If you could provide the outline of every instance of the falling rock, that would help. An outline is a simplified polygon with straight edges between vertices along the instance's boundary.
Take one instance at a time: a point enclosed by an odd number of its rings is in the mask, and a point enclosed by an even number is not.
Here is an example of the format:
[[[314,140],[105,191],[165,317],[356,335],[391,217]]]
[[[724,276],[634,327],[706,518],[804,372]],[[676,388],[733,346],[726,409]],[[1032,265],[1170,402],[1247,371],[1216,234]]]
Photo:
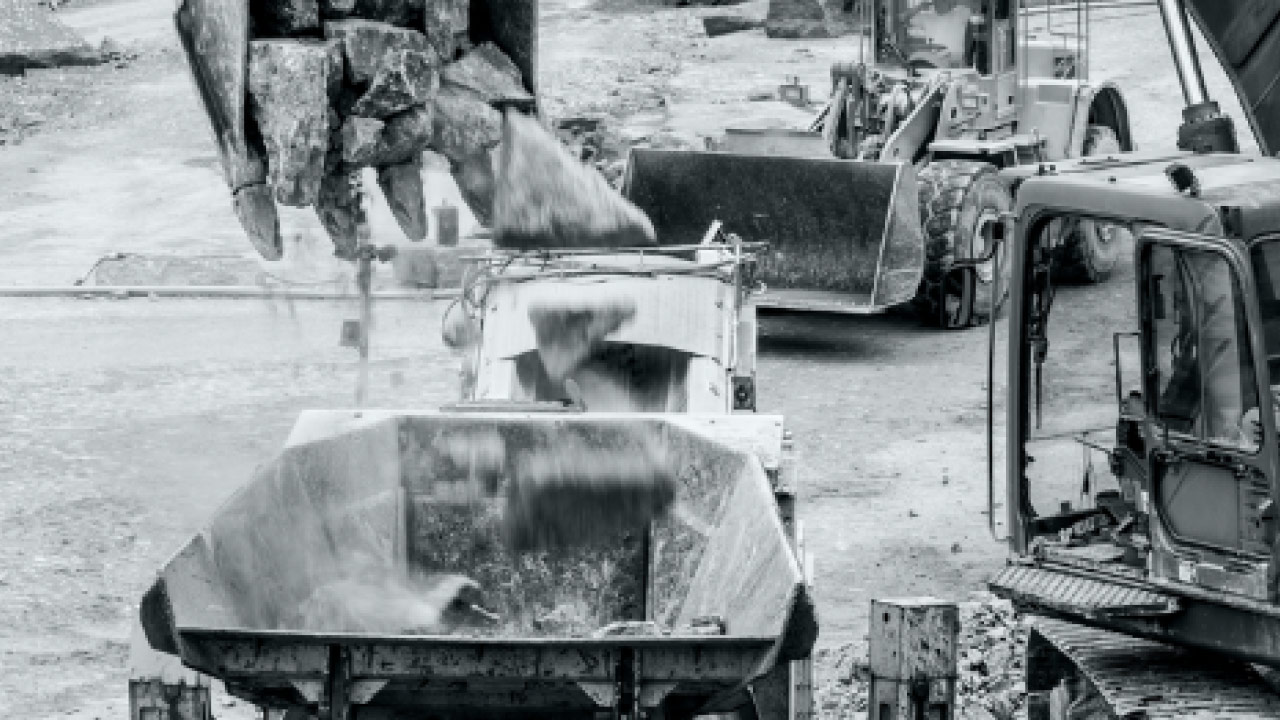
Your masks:
[[[469,24],[469,3],[465,0],[432,0],[426,3],[423,21],[423,31],[429,43],[446,63],[455,59],[459,50],[459,42],[466,40]]]
[[[253,38],[281,38],[314,35],[321,27],[320,4],[318,0],[251,0],[250,7],[253,29]]]
[[[252,42],[250,47],[249,88],[252,108],[262,134],[269,158],[269,180],[279,203],[304,208],[314,203],[319,191],[329,144],[332,118],[330,100],[341,82],[342,58],[339,45],[335,42],[266,40]]]
[[[377,171],[377,180],[389,207],[398,223],[408,239],[412,241],[422,241],[427,237],[428,224],[422,175],[421,155],[417,154],[409,161],[392,165],[380,166]]]
[[[328,174],[323,177],[315,206],[318,217],[334,245],[336,257],[346,260],[354,260],[359,241],[358,230],[361,200],[360,179],[357,171]]]
[[[392,165],[401,163],[421,154],[431,144],[434,134],[434,113],[431,106],[411,108],[387,120],[374,161],[375,165]]]
[[[359,116],[377,118],[387,118],[416,105],[422,105],[434,95],[438,87],[439,79],[434,54],[411,50],[395,50],[387,53],[382,66],[377,72],[368,91],[355,104],[351,112]]]
[[[577,161],[557,139],[537,121],[509,110],[506,114],[494,195],[494,242],[501,247],[524,249],[551,247],[609,247],[651,245],[656,243],[653,225],[642,211],[617,193],[599,173]]]
[[[354,85],[362,87],[369,85],[386,62],[385,58],[391,51],[410,50],[425,53],[433,52],[425,36],[418,31],[393,26],[387,23],[361,19],[349,19],[326,22],[324,28],[326,38],[341,41],[346,63],[347,79]]]
[[[486,103],[465,91],[443,85],[431,104],[434,109],[434,136],[431,146],[438,152],[451,160],[461,159],[496,146],[502,139],[502,115]]]
[[[451,174],[463,199],[479,223],[485,227],[492,227],[495,180],[493,165],[493,151],[480,151],[470,155],[449,160]]]
[[[233,195],[233,206],[238,219],[253,245],[263,259],[274,261],[283,258],[283,241],[280,233],[278,215],[271,188],[265,184],[251,184],[237,189]]]
[[[532,97],[524,88],[520,71],[504,53],[491,43],[486,43],[469,52],[459,60],[447,66],[442,73],[441,83],[450,87],[469,91],[485,102],[528,100]]]

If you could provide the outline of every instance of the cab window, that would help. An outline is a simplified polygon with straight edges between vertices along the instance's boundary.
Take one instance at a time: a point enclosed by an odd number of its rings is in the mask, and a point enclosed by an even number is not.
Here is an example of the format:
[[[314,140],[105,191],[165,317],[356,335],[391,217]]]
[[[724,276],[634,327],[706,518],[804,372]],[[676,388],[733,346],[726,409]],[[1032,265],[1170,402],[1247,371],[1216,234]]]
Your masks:
[[[1151,326],[1151,357],[1155,391],[1156,421],[1168,431],[1205,442],[1254,452],[1259,446],[1249,418],[1256,422],[1258,403],[1240,284],[1226,259],[1214,253],[1189,248],[1149,245],[1144,264],[1147,304],[1145,315]]]

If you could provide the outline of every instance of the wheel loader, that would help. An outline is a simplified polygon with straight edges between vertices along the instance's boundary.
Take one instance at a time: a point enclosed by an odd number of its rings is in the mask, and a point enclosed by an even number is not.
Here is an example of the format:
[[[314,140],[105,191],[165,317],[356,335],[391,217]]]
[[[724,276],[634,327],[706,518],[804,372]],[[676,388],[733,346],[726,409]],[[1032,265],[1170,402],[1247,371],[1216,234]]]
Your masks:
[[[768,241],[771,251],[761,257],[762,307],[873,314],[903,304],[914,304],[926,321],[949,329],[970,326],[997,312],[1006,289],[1003,257],[991,257],[1000,214],[1012,208],[1012,194],[998,179],[1002,168],[1134,149],[1126,104],[1116,84],[1090,78],[1088,56],[1089,3],[1020,11],[1017,0],[876,0],[862,4],[862,23],[871,33],[857,61],[832,67],[833,96],[810,128],[803,130],[728,130],[720,149],[706,152],[636,149],[631,154],[623,191],[651,216],[661,242],[687,243],[714,219],[750,241]],[[1114,266],[1123,228],[1081,220],[1055,226],[1055,252],[1061,277],[1090,283],[1104,279]]]
[[[1187,103],[1178,137],[1179,152],[1075,160],[1003,171],[1018,193],[1010,244],[1004,491],[989,477],[990,518],[1003,511],[1012,560],[990,582],[991,589],[1034,617],[1026,663],[1029,718],[1280,717],[1280,694],[1272,680],[1280,664],[1280,530],[1275,509],[1280,498],[1280,313],[1280,161],[1271,156],[1280,140],[1273,87],[1280,67],[1280,6],[1195,0],[1160,0],[1159,6]],[[1131,305],[1099,313],[1094,295],[1055,282],[1053,224],[1065,218],[1117,223],[1135,232]],[[1207,95],[1191,27],[1194,19],[1233,82],[1263,156],[1240,155],[1233,121]],[[1058,349],[1069,336],[1073,348],[1098,348],[1093,357]]]

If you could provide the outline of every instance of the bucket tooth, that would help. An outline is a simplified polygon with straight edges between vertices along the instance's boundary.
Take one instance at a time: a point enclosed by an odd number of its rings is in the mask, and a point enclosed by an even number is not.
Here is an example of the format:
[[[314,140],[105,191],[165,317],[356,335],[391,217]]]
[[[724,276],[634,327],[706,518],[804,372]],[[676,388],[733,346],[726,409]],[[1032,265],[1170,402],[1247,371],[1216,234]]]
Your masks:
[[[283,244],[280,232],[278,215],[271,188],[265,184],[253,184],[241,188],[233,194],[234,209],[241,225],[263,259],[275,261],[283,257]]]
[[[422,175],[422,163],[420,155],[415,155],[411,160],[398,164],[382,166],[377,169],[377,179],[390,210],[408,239],[412,241],[422,241],[427,237],[428,223]]]

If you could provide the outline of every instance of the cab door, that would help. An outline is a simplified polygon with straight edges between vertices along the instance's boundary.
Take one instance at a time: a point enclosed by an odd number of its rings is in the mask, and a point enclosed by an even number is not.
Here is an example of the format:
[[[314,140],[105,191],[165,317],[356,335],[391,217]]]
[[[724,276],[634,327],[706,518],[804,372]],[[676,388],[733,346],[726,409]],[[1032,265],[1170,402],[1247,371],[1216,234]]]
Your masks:
[[[1260,335],[1252,330],[1260,326],[1251,271],[1243,251],[1221,238],[1150,229],[1138,241],[1139,310],[1142,327],[1145,394],[1148,412],[1147,426],[1152,573],[1159,577],[1264,598],[1271,539],[1264,518],[1273,495],[1270,463],[1262,440],[1274,437],[1275,425],[1266,367]]]

